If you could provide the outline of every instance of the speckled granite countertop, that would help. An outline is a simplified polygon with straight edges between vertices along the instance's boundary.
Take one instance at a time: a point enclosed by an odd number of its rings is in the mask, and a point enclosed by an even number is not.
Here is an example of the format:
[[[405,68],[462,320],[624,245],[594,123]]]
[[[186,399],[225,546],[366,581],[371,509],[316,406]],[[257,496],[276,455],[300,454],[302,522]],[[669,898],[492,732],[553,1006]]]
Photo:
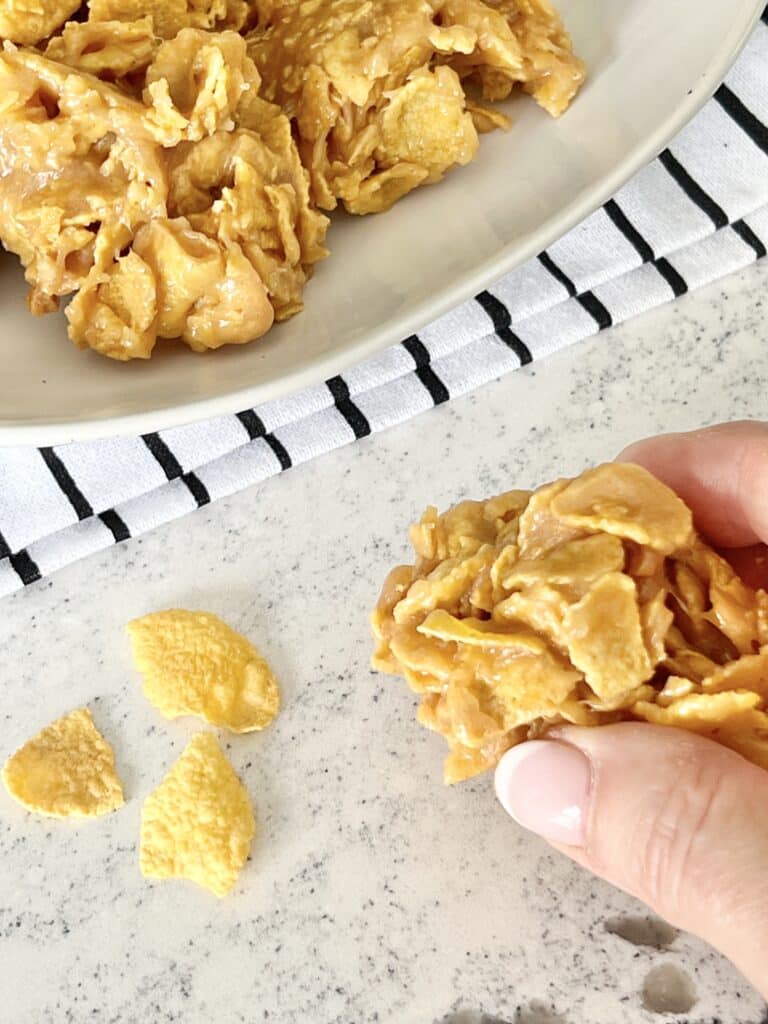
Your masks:
[[[441,741],[415,725],[413,697],[402,683],[370,673],[367,615],[385,571],[406,552],[406,526],[425,506],[541,481],[608,457],[636,436],[728,418],[764,416],[768,386],[767,265],[735,277],[386,433],[337,452],[142,538],[87,560],[1,604],[2,756],[55,716],[86,702],[114,746],[128,797],[123,811],[77,827],[28,816],[0,792],[0,1020],[20,1024],[52,1021],[325,1024],[490,1024],[667,1024],[671,1017],[644,1010],[640,993],[649,970],[664,963],[688,973],[698,998],[685,1020],[691,1024],[759,1024],[766,1007],[725,961],[684,934],[660,950],[621,938],[639,905],[585,874],[511,823],[494,801],[490,777],[450,790],[440,783]],[[222,902],[187,883],[148,884],[139,875],[136,846],[141,802],[196,728],[191,721],[164,723],[142,699],[122,627],[134,615],[173,604],[214,610],[259,642],[281,678],[286,708],[265,734],[232,738],[227,750],[254,797],[259,829],[252,856],[232,896]]]

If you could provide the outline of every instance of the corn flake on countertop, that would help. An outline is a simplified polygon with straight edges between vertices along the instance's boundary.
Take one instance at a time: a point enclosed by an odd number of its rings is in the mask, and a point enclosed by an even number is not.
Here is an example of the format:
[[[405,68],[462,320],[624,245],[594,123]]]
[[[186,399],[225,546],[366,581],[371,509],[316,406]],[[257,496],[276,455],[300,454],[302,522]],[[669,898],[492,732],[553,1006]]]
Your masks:
[[[688,979],[697,1001],[680,1019],[690,1024],[760,1024],[766,1007],[725,961],[693,938],[633,922],[644,910],[632,900],[589,876],[512,823],[494,800],[490,773],[447,788],[439,777],[445,742],[413,721],[417,699],[400,680],[371,672],[368,613],[389,568],[409,559],[407,528],[431,502],[439,506],[575,475],[642,435],[746,416],[763,416],[768,383],[764,315],[768,267],[758,267],[430,413],[69,568],[1,604],[3,758],[71,708],[87,706],[112,747],[126,802],[121,811],[78,825],[29,815],[0,788],[0,930],[6,985],[0,1019],[35,1024],[52,1021],[209,1024],[479,1024],[483,1013],[506,1024],[664,1024],[673,1018],[644,1010],[640,993],[646,976],[656,967]],[[282,711],[262,733],[219,736],[223,752],[253,800],[256,832],[250,855],[230,895],[221,900],[188,881],[149,882],[140,875],[138,845],[142,803],[167,774],[202,723],[193,719],[167,720],[143,698],[124,623],[157,608],[207,608],[254,641],[281,683]],[[617,932],[667,947],[637,946]]]
[[[430,184],[477,155],[479,133],[510,124],[494,103],[521,87],[554,117],[563,114],[584,80],[584,65],[574,54],[560,18],[548,0],[132,0],[0,0],[0,243],[20,257],[30,286],[28,305],[33,314],[50,313],[71,296],[65,310],[72,342],[117,360],[148,359],[159,340],[179,339],[199,352],[252,341],[303,308],[303,289],[326,250],[327,216],[340,200],[354,214],[383,212],[417,186]]]

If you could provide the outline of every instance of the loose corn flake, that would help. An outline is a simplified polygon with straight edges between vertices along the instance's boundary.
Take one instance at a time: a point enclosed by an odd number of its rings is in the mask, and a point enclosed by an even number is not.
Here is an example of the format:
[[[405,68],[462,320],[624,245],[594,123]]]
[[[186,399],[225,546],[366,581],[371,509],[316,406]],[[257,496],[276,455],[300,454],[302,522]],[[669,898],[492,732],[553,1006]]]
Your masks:
[[[249,641],[210,613],[172,609],[149,614],[128,624],[127,629],[132,642],[135,664],[144,677],[143,691],[148,700],[167,718],[197,714],[210,723],[237,733],[244,733],[265,728],[277,714],[280,704],[278,685],[267,663]]]
[[[246,860],[255,831],[255,822],[248,793],[220,748],[213,733],[195,735],[163,781],[145,800],[142,815],[140,851],[140,868],[145,877],[158,879],[185,878],[223,898],[232,888]]]
[[[90,711],[82,707],[60,718],[39,732],[7,760],[2,771],[3,782],[10,795],[28,810],[59,818],[102,816],[120,807],[124,804],[122,787],[116,772],[112,749],[95,726]]]
[[[508,748],[565,723],[593,726],[626,720],[648,721],[696,731],[768,768],[768,596],[743,584],[729,564],[694,534],[691,512],[673,492],[640,467],[611,463],[588,471],[574,480],[559,480],[531,492],[514,491],[485,502],[464,502],[440,516],[432,507],[412,533],[417,560],[390,573],[371,621],[378,644],[373,663],[379,670],[401,675],[421,698],[418,721],[444,736],[450,751],[443,770],[446,782],[458,782],[493,767]]]

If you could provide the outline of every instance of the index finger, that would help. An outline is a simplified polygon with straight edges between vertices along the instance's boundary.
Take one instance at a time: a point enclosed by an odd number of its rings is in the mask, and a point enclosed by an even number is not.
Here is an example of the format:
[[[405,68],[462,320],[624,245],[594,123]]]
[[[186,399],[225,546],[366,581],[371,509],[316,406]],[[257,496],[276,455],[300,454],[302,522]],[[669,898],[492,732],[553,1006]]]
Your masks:
[[[631,445],[620,454],[617,460],[641,465],[674,490],[691,507],[698,530],[717,546],[728,548],[742,547],[768,541],[768,422],[742,421],[722,424],[688,433],[669,434],[647,439]]]

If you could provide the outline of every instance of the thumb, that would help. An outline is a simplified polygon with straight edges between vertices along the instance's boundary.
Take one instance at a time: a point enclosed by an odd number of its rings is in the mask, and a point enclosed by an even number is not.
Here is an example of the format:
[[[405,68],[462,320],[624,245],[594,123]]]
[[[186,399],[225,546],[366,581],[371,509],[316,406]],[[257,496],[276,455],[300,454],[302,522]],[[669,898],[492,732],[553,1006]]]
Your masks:
[[[495,771],[498,798],[511,817],[546,839],[583,866],[635,896],[672,923],[707,940],[732,960],[765,997],[768,993],[768,773],[712,741],[688,732],[636,723],[625,723],[590,729],[566,727],[547,740],[527,742],[508,751]]]

